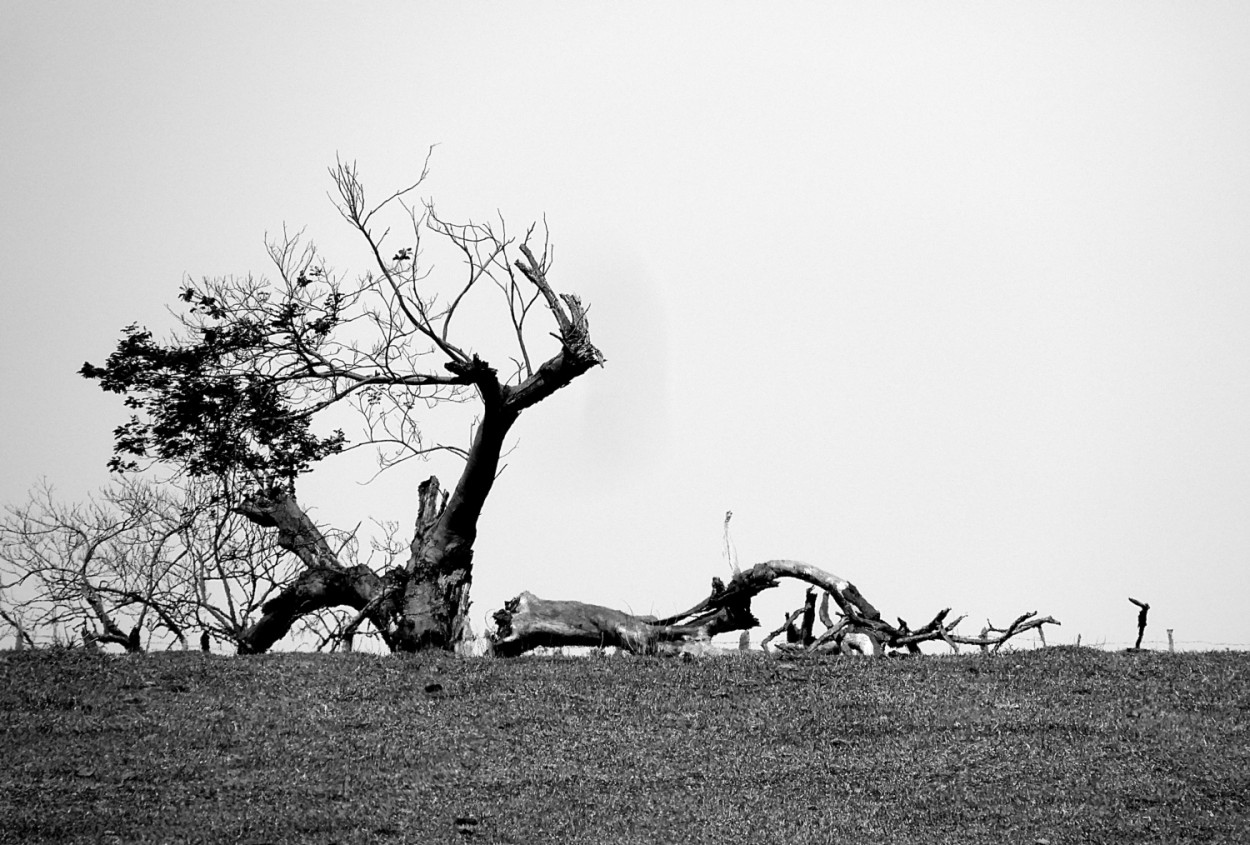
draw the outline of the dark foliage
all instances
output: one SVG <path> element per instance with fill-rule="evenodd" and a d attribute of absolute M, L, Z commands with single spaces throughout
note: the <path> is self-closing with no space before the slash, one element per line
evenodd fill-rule
<path fill-rule="evenodd" d="M 138 470 L 142 459 L 153 459 L 182 465 L 193 476 L 222 475 L 232 470 L 261 476 L 292 479 L 324 457 L 339 452 L 346 443 L 342 430 L 323 438 L 310 431 L 310 412 L 293 409 L 283 394 L 281 379 L 246 365 L 264 358 L 274 333 L 288 333 L 303 316 L 300 302 L 286 302 L 268 327 L 249 317 L 224 312 L 216 299 L 186 286 L 179 297 L 200 320 L 193 341 L 158 343 L 149 330 L 131 324 L 103 367 L 85 363 L 79 374 L 97 381 L 103 390 L 124 395 L 126 406 L 139 412 L 115 430 L 114 454 L 108 465 L 118 471 Z M 334 326 L 338 309 L 330 307 L 319 320 L 318 328 L 324 333 Z"/>

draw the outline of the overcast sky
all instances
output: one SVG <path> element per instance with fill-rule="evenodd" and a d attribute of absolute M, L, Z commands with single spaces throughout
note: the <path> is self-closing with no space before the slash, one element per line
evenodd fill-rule
<path fill-rule="evenodd" d="M 781 557 L 805 560 L 851 580 L 885 613 L 920 624 L 944 606 L 969 616 L 965 634 L 1034 609 L 1063 621 L 1048 641 L 1126 646 L 1136 632 L 1130 595 L 1152 603 L 1148 640 L 1165 641 L 1167 627 L 1187 649 L 1250 642 L 1250 25 L 1246 3 L 523 3 L 8 3 L 0 4 L 0 379 L 0 502 L 17 503 L 41 476 L 71 498 L 106 483 L 112 428 L 124 418 L 122 404 L 75 374 L 85 360 L 102 363 L 129 322 L 164 331 L 182 278 L 268 272 L 263 237 L 290 225 L 322 244 L 339 270 L 366 269 L 365 257 L 325 196 L 335 155 L 357 160 L 366 183 L 379 197 L 417 176 L 428 146 L 438 144 L 423 192 L 451 219 L 505 217 L 515 231 L 545 215 L 557 253 L 551 283 L 590 302 L 592 334 L 608 362 L 521 417 L 514 450 L 484 513 L 476 555 L 474 625 L 520 590 L 666 615 L 704 598 L 712 575 L 727 576 L 720 531 L 726 509 L 743 564 Z M 368 462 L 332 459 L 298 488 L 319 519 L 348 529 L 371 518 L 412 520 L 417 483 L 432 472 L 453 484 L 455 463 L 410 464 L 366 487 Z M 767 632 L 802 596 L 798 587 L 759 603 Z"/>

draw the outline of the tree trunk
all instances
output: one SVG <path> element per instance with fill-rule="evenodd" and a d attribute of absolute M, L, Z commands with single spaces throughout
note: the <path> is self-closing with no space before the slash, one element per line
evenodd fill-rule
<path fill-rule="evenodd" d="M 278 596 L 264 605 L 262 617 L 239 635 L 238 650 L 240 654 L 259 653 L 265 652 L 288 633 L 293 625 L 302 617 L 319 610 L 341 606 L 348 606 L 361 611 L 384 589 L 384 579 L 364 565 L 343 569 L 320 567 L 306 570 Z M 378 628 L 385 635 L 385 623 L 379 623 Z"/>
<path fill-rule="evenodd" d="M 389 587 L 388 581 L 363 565 L 344 567 L 320 531 L 297 501 L 294 494 L 281 490 L 271 490 L 251 495 L 234 510 L 258 525 L 277 529 L 277 545 L 296 555 L 307 567 L 292 584 L 263 606 L 261 618 L 240 632 L 236 643 L 240 654 L 264 653 L 289 632 L 292 626 L 303 616 L 322 609 L 347 605 L 359 611 L 368 610 L 370 619 L 385 639 L 389 638 L 386 609 L 378 601 Z"/>
<path fill-rule="evenodd" d="M 515 265 L 540 290 L 559 327 L 560 351 L 516 384 L 501 384 L 494 368 L 478 357 L 455 356 L 443 366 L 477 389 L 483 404 L 483 413 L 461 475 L 451 496 L 442 495 L 436 477 L 421 484 L 419 511 L 409 559 L 398 578 L 403 584 L 383 585 L 380 577 L 363 567 L 345 570 L 319 531 L 287 491 L 272 491 L 250 497 L 235 510 L 258 524 L 278 529 L 278 545 L 298 555 L 308 569 L 282 595 L 265 605 L 263 618 L 243 633 L 239 650 L 266 650 L 302 615 L 329 606 L 346 604 L 371 617 L 393 650 L 453 649 L 467 628 L 476 525 L 498 473 L 505 438 L 520 414 L 605 360 L 590 339 L 586 310 L 576 296 L 555 294 L 545 280 L 546 266 L 524 245 L 520 247 L 526 259 Z M 388 632 L 387 615 L 399 617 L 393 635 Z M 344 629 L 350 635 L 359 623 L 360 616 Z M 394 609 L 386 607 L 394 595 L 400 596 Z"/>
<path fill-rule="evenodd" d="M 817 639 L 810 635 L 816 611 L 815 593 L 808 592 L 804 607 L 787 617 L 786 626 L 802 615 L 803 623 L 788 651 L 818 651 L 841 646 L 839 634 L 866 635 L 874 655 L 881 655 L 885 646 L 918 652 L 918 642 L 941 640 L 950 645 L 971 644 L 997 649 L 1009 638 L 1045 624 L 1059 624 L 1052 617 L 1034 618 L 1036 613 L 1023 614 L 997 637 L 962 638 L 951 633 L 960 620 L 945 622 L 949 610 L 940 611 L 928 624 L 912 632 L 901 618 L 898 627 L 888 624 L 852 583 L 809 564 L 790 560 L 771 560 L 737 573 L 727 587 L 714 577 L 711 596 L 686 611 L 664 619 L 635 616 L 612 609 L 578 602 L 543 600 L 525 591 L 493 615 L 497 626 L 491 637 L 494 653 L 499 656 L 514 656 L 539 646 L 615 646 L 635 653 L 653 653 L 677 650 L 684 642 L 759 625 L 750 610 L 750 601 L 762 591 L 776 586 L 780 577 L 799 579 L 823 590 L 839 606 L 843 619 L 835 624 L 824 605 L 819 614 L 830 630 Z"/>
<path fill-rule="evenodd" d="M 561 350 L 520 383 L 513 385 L 500 384 L 495 370 L 475 355 L 470 360 L 445 363 L 446 369 L 465 378 L 477 388 L 483 403 L 483 414 L 464 468 L 454 491 L 442 506 L 432 525 L 425 519 L 430 504 L 423 497 L 422 512 L 407 568 L 408 577 L 396 647 L 407 652 L 430 648 L 452 650 L 467 628 L 474 543 L 481 511 L 497 477 L 506 434 L 524 410 L 541 401 L 605 360 L 590 339 L 585 309 L 575 295 L 557 296 L 547 284 L 544 265 L 524 245 L 520 247 L 527 261 L 516 261 L 517 268 L 541 291 L 559 327 Z"/>
<path fill-rule="evenodd" d="M 634 653 L 654 654 L 686 641 L 709 638 L 717 629 L 706 622 L 667 624 L 652 617 L 640 617 L 609 608 L 575 601 L 545 600 L 524 591 L 494 615 L 497 626 L 494 653 L 498 656 L 516 656 L 537 647 L 587 646 L 594 647 L 617 647 Z"/>
<path fill-rule="evenodd" d="M 431 505 L 422 492 L 421 514 L 407 570 L 409 574 L 396 646 L 399 650 L 414 651 L 429 648 L 452 650 L 467 629 L 473 553 L 478 520 L 496 478 L 506 436 L 521 413 L 604 360 L 591 342 L 584 310 L 575 296 L 565 295 L 566 311 L 546 284 L 541 268 L 524 246 L 530 265 L 517 265 L 544 293 L 561 329 L 562 350 L 539 367 L 531 377 L 513 386 L 500 384 L 495 370 L 475 356 L 467 363 L 447 364 L 449 370 L 470 380 L 478 390 L 485 408 L 463 471 L 452 494 L 443 503 L 433 523 L 427 518 Z M 437 492 L 437 479 L 431 479 L 433 486 L 432 498 Z"/>
<path fill-rule="evenodd" d="M 493 480 L 497 451 L 485 490 L 469 489 L 472 484 L 481 485 L 483 480 L 471 476 L 468 465 L 452 497 L 441 492 L 438 479 L 432 476 L 419 487 L 420 507 L 409 560 L 405 568 L 407 579 L 402 602 L 402 617 L 397 634 L 396 649 L 413 652 L 424 648 L 451 649 L 466 629 L 472 576 L 472 547 L 476 534 L 476 517 L 466 520 L 466 511 L 476 507 L 478 513 Z M 471 466 L 483 440 L 484 423 L 479 428 L 470 459 Z"/>
<path fill-rule="evenodd" d="M 636 616 L 609 608 L 572 601 L 543 600 L 526 591 L 509 601 L 493 617 L 497 627 L 492 636 L 493 652 L 499 656 L 514 656 L 539 646 L 612 646 L 636 653 L 659 653 L 687 641 L 710 638 L 721 633 L 754 628 L 759 622 L 750 612 L 750 601 L 753 595 L 776 584 L 765 580 L 740 581 L 747 573 L 741 573 L 727 589 L 719 578 L 714 578 L 710 597 L 686 611 L 664 619 L 647 616 Z"/>
<path fill-rule="evenodd" d="M 358 611 L 358 616 L 343 630 L 346 637 L 354 634 L 361 621 L 370 620 L 391 650 L 414 651 L 427 648 L 452 649 L 467 626 L 473 545 L 476 535 L 476 521 L 496 474 L 506 428 L 483 423 L 479 429 L 469 461 L 453 496 L 443 492 L 435 476 L 419 485 L 419 506 L 409 560 L 404 568 L 381 576 L 363 565 L 345 568 L 293 494 L 279 489 L 251 495 L 235 510 L 259 525 L 277 529 L 277 545 L 298 556 L 307 568 L 275 598 L 264 604 L 262 617 L 239 634 L 239 653 L 263 653 L 285 636 L 302 616 L 324 609 L 346 605 Z"/>

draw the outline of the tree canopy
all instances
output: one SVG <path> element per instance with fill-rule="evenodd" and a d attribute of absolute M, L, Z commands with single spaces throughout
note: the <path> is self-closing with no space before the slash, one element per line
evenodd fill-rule
<path fill-rule="evenodd" d="M 371 266 L 356 277 L 338 274 L 312 243 L 287 232 L 267 246 L 277 276 L 206 279 L 181 285 L 176 332 L 159 341 L 149 329 L 131 324 L 104 365 L 84 364 L 81 374 L 122 397 L 133 415 L 116 429 L 111 468 L 129 472 L 157 462 L 191 477 L 241 477 L 250 489 L 233 507 L 255 524 L 278 531 L 278 544 L 302 560 L 304 569 L 283 595 L 266 603 L 243 649 L 264 649 L 302 615 L 345 603 L 372 621 L 393 648 L 449 647 L 464 633 L 477 518 L 499 472 L 505 438 L 520 414 L 605 360 L 590 338 L 586 309 L 575 294 L 557 294 L 548 282 L 553 253 L 544 233 L 540 244 L 532 225 L 519 240 L 509 235 L 505 221 L 452 223 L 439 216 L 430 202 L 409 199 L 428 175 L 428 164 L 414 183 L 370 205 L 354 165 L 340 161 L 330 170 L 339 214 L 363 240 Z M 458 482 L 447 494 L 434 479 L 422 485 L 418 530 L 407 562 L 385 576 L 343 563 L 295 499 L 295 479 L 328 456 L 363 446 L 376 447 L 381 469 L 439 450 L 451 451 L 465 460 Z M 478 412 L 469 444 L 424 441 L 422 416 L 443 402 L 477 402 Z M 482 321 L 462 318 L 495 294 L 489 311 L 511 350 L 502 366 L 472 350 Z M 331 407 L 351 407 L 361 425 L 351 440 L 341 427 L 324 434 L 315 430 L 320 416 Z M 437 273 L 425 256 L 431 237 L 457 257 L 460 274 Z M 546 313 L 552 321 L 543 333 L 531 318 Z M 553 338 L 557 345 L 542 358 L 537 350 Z"/>

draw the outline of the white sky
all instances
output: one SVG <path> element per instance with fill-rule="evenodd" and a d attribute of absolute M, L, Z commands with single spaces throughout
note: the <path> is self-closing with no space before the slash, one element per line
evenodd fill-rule
<path fill-rule="evenodd" d="M 725 576 L 720 527 L 727 508 L 743 563 L 790 556 L 850 578 L 882 611 L 918 624 L 946 605 L 970 616 L 965 633 L 1033 609 L 1062 620 L 1048 641 L 1127 644 L 1136 631 L 1129 594 L 1152 603 L 1150 640 L 1172 628 L 1185 647 L 1250 643 L 1250 238 L 1250 6 L 1240 3 L 667 4 L 505 3 L 300 4 L 0 3 L 0 380 L 0 502 L 17 503 L 41 475 L 72 497 L 102 484 L 121 404 L 75 374 L 85 359 L 100 364 L 130 321 L 164 330 L 181 278 L 267 272 L 263 234 L 304 225 L 340 269 L 365 268 L 364 257 L 325 197 L 336 152 L 355 160 L 378 197 L 417 175 L 427 146 L 438 143 L 427 191 L 448 218 L 505 216 L 516 231 L 545 214 L 558 252 L 553 284 L 592 303 L 592 333 L 609 362 L 521 418 L 516 449 L 488 504 L 477 549 L 474 624 L 522 589 L 665 615 L 705 597 L 712 575 Z M 330 461 L 299 489 L 319 517 L 347 528 L 373 517 L 411 521 L 417 482 L 434 471 L 453 484 L 455 464 L 411 465 L 365 488 L 368 465 Z M 768 631 L 802 591 L 758 603 Z"/>

